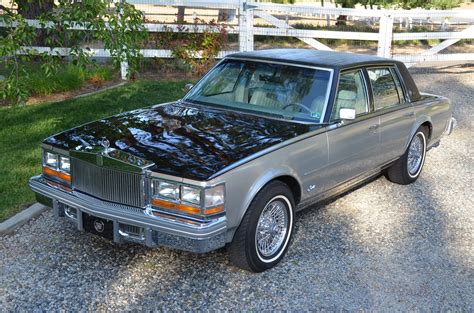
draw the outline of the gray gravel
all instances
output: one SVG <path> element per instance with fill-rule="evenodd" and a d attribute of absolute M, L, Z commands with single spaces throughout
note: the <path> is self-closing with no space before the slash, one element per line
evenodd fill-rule
<path fill-rule="evenodd" d="M 429 152 L 423 173 L 415 184 L 408 186 L 393 185 L 383 177 L 325 206 L 308 210 L 298 215 L 294 239 L 287 255 L 279 266 L 262 274 L 252 274 L 238 269 L 229 263 L 224 250 L 198 255 L 161 248 L 154 250 L 135 245 L 118 246 L 89 234 L 77 232 L 67 221 L 54 219 L 51 210 L 19 229 L 15 234 L 0 239 L 0 310 L 75 310 L 216 309 L 279 309 L 376 310 L 474 310 L 474 204 L 472 199 L 474 170 L 473 153 L 473 127 L 474 67 L 440 67 L 435 70 L 413 69 L 420 89 L 449 96 L 456 105 L 455 112 L 460 127 L 449 137 L 443 139 L 440 147 Z"/>

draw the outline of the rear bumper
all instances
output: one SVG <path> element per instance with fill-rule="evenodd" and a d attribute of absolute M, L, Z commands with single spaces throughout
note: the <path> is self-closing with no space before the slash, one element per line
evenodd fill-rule
<path fill-rule="evenodd" d="M 157 216 L 151 215 L 144 209 L 120 205 L 100 200 L 86 195 L 76 191 L 68 192 L 46 184 L 40 175 L 30 178 L 29 185 L 31 189 L 51 206 L 58 217 L 64 217 L 76 224 L 79 231 L 84 230 L 83 219 L 83 213 L 108 220 L 113 222 L 113 241 L 119 243 L 128 241 L 143 244 L 150 247 L 167 246 L 177 249 L 200 253 L 208 252 L 224 246 L 227 227 L 226 216 L 204 223 L 192 223 L 176 217 L 164 215 Z M 128 231 L 132 228 L 134 232 Z"/>
<path fill-rule="evenodd" d="M 457 125 L 457 120 L 453 117 L 451 117 L 448 121 L 445 132 L 445 135 L 450 135 L 454 129 Z"/>

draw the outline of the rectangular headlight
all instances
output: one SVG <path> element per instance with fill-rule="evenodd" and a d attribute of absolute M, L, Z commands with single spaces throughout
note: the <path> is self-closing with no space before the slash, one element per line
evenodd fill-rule
<path fill-rule="evenodd" d="M 224 203 L 224 185 L 219 185 L 212 188 L 206 189 L 205 192 L 205 207 L 208 208 L 217 206 L 225 204 Z"/>
<path fill-rule="evenodd" d="M 179 200 L 179 187 L 177 184 L 169 183 L 170 182 L 156 181 L 156 179 L 153 183 L 153 195 L 175 200 Z"/>
<path fill-rule="evenodd" d="M 71 183 L 70 168 L 70 161 L 69 157 L 64 156 L 54 153 L 47 151 L 43 151 L 43 174 L 49 176 L 47 177 L 57 179 L 69 184 Z"/>
<path fill-rule="evenodd" d="M 69 157 L 61 156 L 59 158 L 59 170 L 64 171 L 62 172 L 70 173 L 70 159 Z"/>
<path fill-rule="evenodd" d="M 54 169 L 57 169 L 58 163 L 58 155 L 50 152 L 45 152 L 44 155 L 44 165 Z"/>
<path fill-rule="evenodd" d="M 200 204 L 200 197 L 201 189 L 187 186 L 181 186 L 181 200 L 185 201 L 186 202 L 198 205 Z"/>

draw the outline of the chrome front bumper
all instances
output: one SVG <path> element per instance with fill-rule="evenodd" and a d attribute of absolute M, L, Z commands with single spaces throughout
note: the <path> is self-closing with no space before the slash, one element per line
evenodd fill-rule
<path fill-rule="evenodd" d="M 80 231 L 84 231 L 83 218 L 83 212 L 95 217 L 113 221 L 113 242 L 120 243 L 127 241 L 140 243 L 150 247 L 163 246 L 199 253 L 208 252 L 224 246 L 227 227 L 227 222 L 224 216 L 205 223 L 193 223 L 177 217 L 163 215 L 157 216 L 149 214 L 143 209 L 125 206 L 100 200 L 76 191 L 68 192 L 46 184 L 41 176 L 34 176 L 29 181 L 29 185 L 32 190 L 43 199 L 50 199 L 56 216 L 64 217 L 75 223 Z M 131 228 L 134 232 L 128 232 Z"/>

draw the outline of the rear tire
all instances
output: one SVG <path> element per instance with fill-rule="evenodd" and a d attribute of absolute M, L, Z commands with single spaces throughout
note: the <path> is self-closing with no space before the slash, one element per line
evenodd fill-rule
<path fill-rule="evenodd" d="M 294 221 L 294 209 L 295 205 L 292 193 L 287 185 L 279 181 L 272 181 L 261 190 L 255 197 L 244 216 L 239 226 L 229 247 L 229 256 L 231 261 L 237 266 L 243 269 L 254 272 L 261 272 L 271 268 L 280 262 L 288 248 L 292 233 Z"/>
<path fill-rule="evenodd" d="M 406 151 L 392 166 L 388 168 L 385 174 L 386 178 L 392 182 L 399 184 L 406 185 L 412 183 L 417 180 L 422 170 L 425 160 L 426 155 L 427 137 L 428 133 L 426 127 L 420 127 L 411 140 Z"/>

